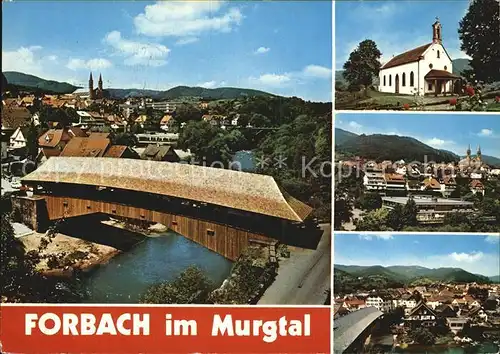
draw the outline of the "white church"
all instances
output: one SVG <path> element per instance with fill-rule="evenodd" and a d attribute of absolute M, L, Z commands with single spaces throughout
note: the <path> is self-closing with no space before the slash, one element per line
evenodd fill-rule
<path fill-rule="evenodd" d="M 438 18 L 432 26 L 433 32 L 432 42 L 418 47 L 395 56 L 381 67 L 379 74 L 379 91 L 383 92 L 401 94 L 414 94 L 418 92 L 419 95 L 443 95 L 454 92 L 454 83 L 460 80 L 460 77 L 452 73 L 452 60 L 443 45 L 442 40 L 442 28 Z"/>

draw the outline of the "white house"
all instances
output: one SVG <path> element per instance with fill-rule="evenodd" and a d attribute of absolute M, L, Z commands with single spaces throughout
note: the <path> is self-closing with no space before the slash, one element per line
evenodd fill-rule
<path fill-rule="evenodd" d="M 9 148 L 11 149 L 15 149 L 22 148 L 26 147 L 27 139 L 27 128 L 23 128 L 19 127 L 14 131 L 10 137 L 10 141 Z"/>
<path fill-rule="evenodd" d="M 384 179 L 384 175 L 380 172 L 366 172 L 364 176 L 363 177 L 363 183 L 366 189 L 370 191 L 375 190 L 385 190 L 387 186 L 386 180 Z"/>
<path fill-rule="evenodd" d="M 370 295 L 366 300 L 366 307 L 375 307 L 379 310 L 385 313 L 387 313 L 391 311 L 393 307 L 392 299 L 389 298 L 376 295 Z"/>
<path fill-rule="evenodd" d="M 432 26 L 433 30 L 432 42 L 410 50 L 395 56 L 382 66 L 379 73 L 379 81 L 380 79 L 379 91 L 383 92 L 401 94 L 414 94 L 418 92 L 419 95 L 431 94 L 435 95 L 449 93 L 454 91 L 454 87 L 453 83 L 461 78 L 452 73 L 452 60 L 442 43 L 442 28 L 438 18 Z"/>

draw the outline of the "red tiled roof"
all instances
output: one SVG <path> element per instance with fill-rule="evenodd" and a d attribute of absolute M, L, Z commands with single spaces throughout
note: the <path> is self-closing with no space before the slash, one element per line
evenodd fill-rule
<path fill-rule="evenodd" d="M 443 70 L 432 69 L 426 74 L 424 78 L 427 79 L 434 79 L 453 78 L 460 78 L 460 76 L 455 75 L 447 71 Z"/>
<path fill-rule="evenodd" d="M 107 148 L 111 140 L 103 138 L 75 137 L 69 141 L 59 156 L 70 157 L 102 157 Z"/>
<path fill-rule="evenodd" d="M 435 189 L 439 189 L 440 187 L 440 183 L 434 178 L 426 178 L 423 182 L 424 186 L 427 187 Z"/>
<path fill-rule="evenodd" d="M 390 173 L 386 173 L 385 176 L 386 181 L 397 182 L 404 182 L 405 180 L 404 176 L 400 174 Z"/>
<path fill-rule="evenodd" d="M 426 50 L 433 44 L 429 43 L 424 45 L 405 52 L 394 57 L 381 68 L 384 69 L 393 67 L 413 62 L 418 61 Z"/>
<path fill-rule="evenodd" d="M 104 157 L 118 158 L 122 156 L 125 151 L 127 150 L 128 146 L 124 145 L 114 145 L 110 147 L 109 148 L 103 156 Z"/>
<path fill-rule="evenodd" d="M 23 107 L 19 107 L 11 105 L 12 106 L 3 107 L 1 111 L 1 118 L 2 126 L 9 129 L 16 129 L 29 123 L 31 119 L 31 113 L 27 109 Z"/>

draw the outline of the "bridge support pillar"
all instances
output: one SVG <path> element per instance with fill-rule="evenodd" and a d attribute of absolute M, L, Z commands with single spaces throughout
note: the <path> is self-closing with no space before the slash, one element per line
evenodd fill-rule
<path fill-rule="evenodd" d="M 40 196 L 17 196 L 15 195 L 11 197 L 12 209 L 12 215 L 13 221 L 22 223 L 34 230 L 38 232 L 45 232 L 49 222 L 45 198 Z"/>

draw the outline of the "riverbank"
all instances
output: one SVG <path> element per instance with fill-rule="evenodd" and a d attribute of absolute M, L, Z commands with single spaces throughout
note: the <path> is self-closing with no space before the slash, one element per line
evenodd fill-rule
<path fill-rule="evenodd" d="M 35 268 L 46 276 L 71 276 L 75 270 L 88 271 L 100 265 L 108 263 L 112 258 L 136 245 L 144 240 L 145 234 L 127 229 L 125 225 L 109 220 L 104 220 L 93 217 L 71 219 L 59 225 L 53 234 L 35 232 L 19 238 L 25 248 L 26 252 L 33 252 L 39 255 L 39 261 Z"/>

